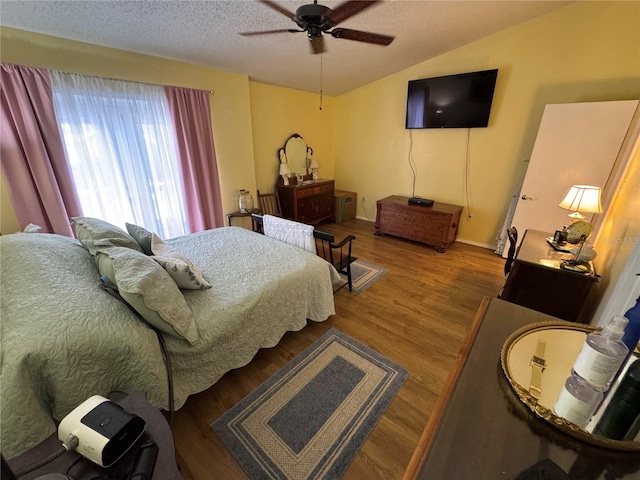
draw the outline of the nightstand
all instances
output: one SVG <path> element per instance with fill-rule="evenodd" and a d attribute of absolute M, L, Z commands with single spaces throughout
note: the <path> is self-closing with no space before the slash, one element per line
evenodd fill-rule
<path fill-rule="evenodd" d="M 164 415 L 147 401 L 146 396 L 143 392 L 135 392 L 116 402 L 129 412 L 137 415 L 143 419 L 146 424 L 145 431 L 142 436 L 128 452 L 110 468 L 103 468 L 86 459 L 82 459 L 75 466 L 73 463 L 79 455 L 73 451 L 65 453 L 53 461 L 34 471 L 20 477 L 20 480 L 31 480 L 48 473 L 66 473 L 69 469 L 69 474 L 75 480 L 86 480 L 97 478 L 127 478 L 137 455 L 139 446 L 147 440 L 153 440 L 158 446 L 158 453 L 153 473 L 152 480 L 183 480 L 178 470 L 175 458 L 175 448 L 171 431 Z M 9 467 L 15 472 L 59 450 L 61 445 L 56 432 L 33 448 L 15 458 L 8 460 Z"/>

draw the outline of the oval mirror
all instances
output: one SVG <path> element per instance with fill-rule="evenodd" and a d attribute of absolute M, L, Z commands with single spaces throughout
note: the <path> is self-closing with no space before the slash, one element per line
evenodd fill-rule
<path fill-rule="evenodd" d="M 297 134 L 293 134 L 286 142 L 284 148 L 287 161 L 292 172 L 298 175 L 307 175 L 308 171 L 308 162 L 307 158 L 308 154 L 308 147 L 302 137 Z"/>
<path fill-rule="evenodd" d="M 554 414 L 553 408 L 566 380 L 570 376 L 572 367 L 588 335 L 596 329 L 587 325 L 561 321 L 551 321 L 528 325 L 516 331 L 507 338 L 501 352 L 501 363 L 502 369 L 512 388 L 520 400 L 525 405 L 539 417 L 573 437 L 594 445 L 619 450 L 640 451 L 640 442 L 615 440 L 598 436 L 591 433 L 592 423 L 582 428 Z M 543 373 L 537 375 L 533 372 L 537 369 Z"/>

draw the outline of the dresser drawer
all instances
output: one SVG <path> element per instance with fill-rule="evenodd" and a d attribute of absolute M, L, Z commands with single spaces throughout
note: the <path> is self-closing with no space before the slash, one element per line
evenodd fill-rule
<path fill-rule="evenodd" d="M 309 186 L 307 187 L 301 187 L 297 190 L 295 191 L 295 195 L 298 200 L 314 196 L 320 194 L 320 187 L 318 186 Z"/>
<path fill-rule="evenodd" d="M 308 198 L 301 199 L 298 204 L 298 208 L 299 220 L 305 223 L 309 223 L 332 216 L 333 212 L 333 193 L 326 193 Z"/>
<path fill-rule="evenodd" d="M 408 211 L 399 206 L 382 206 L 383 218 L 394 221 L 399 224 L 401 223 L 409 225 L 413 224 L 417 224 L 421 227 L 432 227 L 440 229 L 448 225 L 451 221 L 451 215 L 437 212 L 420 212 Z"/>
<path fill-rule="evenodd" d="M 392 217 L 382 217 L 380 223 L 379 229 L 381 233 L 387 233 L 393 235 L 400 236 L 425 243 L 433 244 L 442 242 L 448 238 L 449 234 L 448 222 L 433 222 L 435 223 L 428 222 L 422 223 L 417 219 L 414 221 L 408 221 Z"/>

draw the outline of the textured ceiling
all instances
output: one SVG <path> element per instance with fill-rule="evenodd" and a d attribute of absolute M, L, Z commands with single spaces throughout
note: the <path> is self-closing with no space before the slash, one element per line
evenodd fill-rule
<path fill-rule="evenodd" d="M 261 3 L 249 0 L 222 1 L 218 0 L 199 1 L 177 0 L 6 1 L 0 0 L 0 21 L 1 25 L 114 48 L 210 66 L 225 70 L 248 75 L 251 80 L 311 92 L 319 92 L 322 57 L 322 91 L 328 95 L 339 95 L 473 41 L 570 3 L 563 1 L 477 1 L 387 0 L 344 21 L 340 27 L 396 36 L 392 44 L 385 47 L 325 36 L 326 53 L 317 56 L 310 53 L 309 41 L 304 33 L 287 33 L 242 37 L 238 32 L 295 28 L 293 21 Z M 277 3 L 292 12 L 307 1 L 294 2 L 286 0 Z M 341 2 L 335 1 L 320 1 L 323 5 L 333 8 Z"/>

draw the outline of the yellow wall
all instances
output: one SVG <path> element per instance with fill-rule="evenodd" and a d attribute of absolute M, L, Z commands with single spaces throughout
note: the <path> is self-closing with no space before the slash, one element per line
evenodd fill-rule
<path fill-rule="evenodd" d="M 294 133 L 299 134 L 312 149 L 315 157 L 321 165 L 318 173 L 321 178 L 333 179 L 334 149 L 333 130 L 335 98 L 324 96 L 321 111 L 319 95 L 305 92 L 271 86 L 250 81 L 251 114 L 253 137 L 253 147 L 257 187 L 262 192 L 268 193 L 273 192 L 278 175 L 279 163 L 278 150 L 283 147 L 287 139 Z"/>
<path fill-rule="evenodd" d="M 620 277 L 633 250 L 640 241 L 640 181 L 640 139 L 638 139 L 626 172 L 618 187 L 609 211 L 598 234 L 594 247 L 598 254 L 594 262 L 597 273 L 605 273 L 598 283 L 597 288 L 599 305 L 593 319 L 598 320 L 613 292 L 613 288 Z"/>
<path fill-rule="evenodd" d="M 407 80 L 495 68 L 499 71 L 489 127 L 485 129 L 470 129 L 469 150 L 470 176 L 469 195 L 472 217 L 461 222 L 458 238 L 482 245 L 495 245 L 495 238 L 502 225 L 510 199 L 523 178 L 545 104 L 640 98 L 640 2 L 578 2 L 463 47 L 370 84 L 337 98 L 335 128 L 335 179 L 344 189 L 356 191 L 366 207 L 359 205 L 358 216 L 375 218 L 375 200 L 392 194 L 411 195 L 413 177 L 408 163 L 409 147 L 412 138 L 412 154 L 417 174 L 415 194 L 445 202 L 466 206 L 465 169 L 468 129 L 419 130 L 407 131 L 404 126 Z"/>
<path fill-rule="evenodd" d="M 215 91 L 210 97 L 215 147 L 222 189 L 223 211 L 229 212 L 238 210 L 238 199 L 239 189 L 244 188 L 255 191 L 256 186 L 253 156 L 251 116 L 248 77 L 216 69 L 117 50 L 3 27 L 0 32 L 0 61 L 71 72 L 165 85 L 172 85 Z M 2 233 L 10 233 L 18 228 L 12 206 L 1 196 Z"/>

